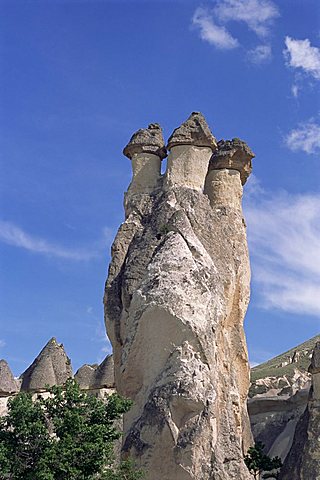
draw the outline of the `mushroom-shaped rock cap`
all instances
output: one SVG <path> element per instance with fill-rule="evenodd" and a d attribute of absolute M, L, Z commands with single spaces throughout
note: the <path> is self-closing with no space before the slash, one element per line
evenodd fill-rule
<path fill-rule="evenodd" d="M 217 146 L 216 140 L 209 128 L 207 123 L 202 113 L 198 112 L 192 112 L 188 119 L 179 127 L 175 129 L 169 139 L 167 148 L 170 150 L 172 147 L 180 145 L 191 145 L 201 147 L 209 147 L 213 150 L 215 150 Z"/>
<path fill-rule="evenodd" d="M 162 130 L 159 124 L 155 123 L 149 125 L 147 129 L 140 129 L 133 134 L 129 142 L 123 150 L 123 154 L 131 160 L 134 154 L 143 153 L 149 153 L 154 154 L 158 156 L 162 159 L 167 156 Z"/>
<path fill-rule="evenodd" d="M 0 360 L 0 396 L 8 395 L 9 394 L 16 393 L 18 390 L 18 386 L 16 381 L 15 380 L 10 368 L 8 364 L 4 359 Z"/>
<path fill-rule="evenodd" d="M 55 338 L 52 338 L 46 345 L 31 365 L 21 376 L 22 381 L 21 390 L 28 391 L 35 391 L 44 390 L 48 384 L 50 386 L 57 385 L 63 385 L 68 378 L 72 377 L 72 369 L 70 360 L 67 356 L 65 351 L 63 345 L 58 343 Z"/>
<path fill-rule="evenodd" d="M 314 348 L 310 366 L 309 367 L 308 371 L 312 374 L 320 373 L 320 342 L 317 342 Z"/>
<path fill-rule="evenodd" d="M 74 378 L 79 384 L 81 389 L 89 389 L 110 388 L 114 388 L 114 364 L 112 355 L 108 355 L 103 361 L 100 365 L 83 365 L 76 373 Z"/>
<path fill-rule="evenodd" d="M 252 164 L 251 160 L 255 157 L 255 155 L 245 142 L 237 138 L 230 140 L 220 140 L 218 143 L 218 148 L 211 157 L 209 169 L 231 169 L 239 171 L 241 179 L 242 185 L 244 185 L 252 170 Z"/>

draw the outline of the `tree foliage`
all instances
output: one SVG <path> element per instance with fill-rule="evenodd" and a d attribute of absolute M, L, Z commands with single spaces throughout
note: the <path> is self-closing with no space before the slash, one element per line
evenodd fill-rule
<path fill-rule="evenodd" d="M 264 453 L 264 444 L 261 442 L 256 442 L 254 447 L 250 447 L 247 454 L 244 459 L 246 465 L 249 471 L 253 474 L 255 479 L 259 479 L 261 474 L 264 472 L 270 472 L 274 470 L 278 470 L 282 465 L 281 459 L 278 457 L 271 458 Z M 266 474 L 265 478 L 276 478 L 277 473 L 273 474 Z"/>
<path fill-rule="evenodd" d="M 0 419 L 0 480 L 136 480 L 142 476 L 142 472 L 135 470 L 131 462 L 124 462 L 117 466 L 114 465 L 114 443 L 122 435 L 117 426 L 117 420 L 131 407 L 131 401 L 122 398 L 116 394 L 111 395 L 104 401 L 81 391 L 78 384 L 70 378 L 64 387 L 56 386 L 49 389 L 50 395 L 47 399 L 40 396 L 33 401 L 29 393 L 21 393 L 9 400 L 8 414 Z"/>

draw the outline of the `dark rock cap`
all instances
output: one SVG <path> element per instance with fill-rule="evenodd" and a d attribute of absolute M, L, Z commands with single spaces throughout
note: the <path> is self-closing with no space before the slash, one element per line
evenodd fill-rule
<path fill-rule="evenodd" d="M 220 140 L 218 143 L 218 149 L 213 154 L 211 158 L 209 168 L 210 170 L 227 169 L 239 170 L 242 184 L 244 185 L 252 170 L 252 164 L 251 160 L 255 157 L 255 155 L 245 142 L 237 138 L 230 140 Z"/>
<path fill-rule="evenodd" d="M 134 154 L 141 153 L 151 153 L 157 155 L 162 159 L 167 156 L 162 130 L 159 124 L 154 123 L 149 125 L 147 129 L 140 129 L 133 134 L 129 142 L 123 150 L 123 154 L 130 159 L 132 158 Z"/>
<path fill-rule="evenodd" d="M 79 384 L 82 389 L 89 389 L 110 388 L 114 388 L 114 364 L 112 355 L 108 355 L 103 361 L 100 365 L 83 365 L 76 373 L 74 378 Z"/>
<path fill-rule="evenodd" d="M 309 367 L 308 371 L 312 374 L 320 373 L 320 342 L 317 342 L 314 348 L 310 366 Z"/>
<path fill-rule="evenodd" d="M 1 358 L 0 363 L 0 396 L 6 396 L 10 394 L 17 393 L 18 391 L 18 386 L 16 381 L 7 362 Z"/>
<path fill-rule="evenodd" d="M 202 113 L 198 112 L 192 112 L 188 119 L 179 127 L 174 130 L 168 141 L 167 147 L 169 150 L 173 147 L 179 145 L 192 145 L 200 147 L 209 147 L 213 150 L 215 150 L 217 146 L 217 142 L 210 129 Z"/>
<path fill-rule="evenodd" d="M 36 391 L 45 390 L 46 386 L 63 385 L 67 379 L 73 376 L 72 371 L 71 362 L 66 353 L 62 344 L 58 343 L 55 338 L 52 338 L 46 345 L 31 365 L 21 376 L 22 381 L 21 390 L 28 391 Z"/>

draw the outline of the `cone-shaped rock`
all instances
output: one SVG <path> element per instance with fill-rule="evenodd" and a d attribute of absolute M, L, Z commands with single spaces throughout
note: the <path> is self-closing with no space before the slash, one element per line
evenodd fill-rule
<path fill-rule="evenodd" d="M 155 123 L 149 125 L 147 129 L 140 129 L 133 134 L 129 142 L 123 150 L 123 154 L 131 160 L 134 154 L 145 153 L 149 153 L 154 154 L 158 156 L 162 159 L 167 156 L 162 130 L 159 124 Z"/>
<path fill-rule="evenodd" d="M 6 396 L 10 394 L 15 393 L 18 391 L 18 387 L 10 368 L 8 364 L 4 359 L 0 360 L 0 396 Z"/>
<path fill-rule="evenodd" d="M 81 389 L 90 389 L 94 388 L 95 382 L 95 373 L 98 366 L 97 364 L 92 365 L 86 364 L 79 368 L 74 377 L 74 378 L 79 384 Z"/>
<path fill-rule="evenodd" d="M 67 356 L 62 344 L 58 344 L 55 338 L 52 338 L 46 345 L 28 369 L 21 375 L 22 381 L 21 390 L 28 391 L 35 391 L 44 390 L 48 384 L 50 386 L 57 385 L 63 385 L 68 378 L 72 377 L 72 369 L 70 360 Z"/>
<path fill-rule="evenodd" d="M 200 112 L 193 112 L 185 122 L 179 127 L 174 130 L 168 141 L 168 149 L 178 145 L 191 145 L 199 147 L 209 147 L 213 150 L 215 150 L 217 146 L 217 143 L 215 138 L 210 130 L 204 117 Z"/>
<path fill-rule="evenodd" d="M 114 365 L 113 356 L 109 354 L 104 360 L 98 367 L 96 371 L 96 384 L 100 386 L 101 387 L 110 388 L 114 387 Z"/>
<path fill-rule="evenodd" d="M 239 171 L 241 179 L 242 185 L 244 185 L 252 170 L 252 165 L 251 161 L 255 156 L 255 155 L 245 142 L 237 138 L 230 140 L 222 140 L 218 142 L 218 149 L 214 153 L 211 159 L 209 168 L 217 170 L 222 169 L 230 169 Z"/>
<path fill-rule="evenodd" d="M 114 366 L 113 359 L 112 355 L 108 355 L 103 361 L 100 365 L 84 365 L 77 371 L 75 375 L 75 379 L 79 384 L 82 389 L 89 389 L 110 388 L 114 388 Z"/>

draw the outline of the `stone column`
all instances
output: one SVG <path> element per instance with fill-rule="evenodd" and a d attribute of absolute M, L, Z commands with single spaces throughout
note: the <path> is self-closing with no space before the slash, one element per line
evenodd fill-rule
<path fill-rule="evenodd" d="M 242 188 L 251 172 L 252 168 L 251 160 L 254 158 L 254 154 L 244 141 L 237 139 L 229 141 L 222 140 L 218 142 L 218 147 L 212 156 L 210 161 L 209 170 L 206 179 L 204 193 L 209 197 L 211 205 L 216 207 L 221 206 L 228 206 L 237 210 L 241 210 L 241 205 L 243 189 Z"/>
<path fill-rule="evenodd" d="M 173 132 L 168 145 L 170 152 L 167 170 L 162 182 L 149 194 L 132 194 L 130 204 L 131 212 L 119 229 L 112 248 L 112 258 L 105 290 L 105 320 L 108 334 L 113 345 L 116 387 L 119 393 L 133 400 L 133 407 L 124 417 L 123 456 L 130 456 L 145 470 L 147 480 L 249 480 L 251 477 L 243 461 L 243 455 L 250 441 L 250 430 L 246 406 L 246 399 L 249 381 L 249 366 L 243 328 L 243 320 L 249 300 L 250 271 L 244 223 L 241 210 L 225 209 L 225 214 L 212 206 L 203 191 L 209 160 L 217 144 L 201 113 L 193 113 L 183 125 Z M 241 189 L 240 174 L 236 171 Z M 230 188 L 230 196 L 237 194 Z"/>
<path fill-rule="evenodd" d="M 125 195 L 125 204 L 126 214 L 129 215 L 128 206 L 133 195 L 140 194 L 149 194 L 158 186 L 161 174 L 161 160 L 166 157 L 166 150 L 160 125 L 155 123 L 149 125 L 147 129 L 139 129 L 131 138 L 129 142 L 123 151 L 124 155 L 128 157 L 132 163 L 132 171 L 133 173 L 132 180 Z"/>
<path fill-rule="evenodd" d="M 181 186 L 203 191 L 204 183 L 207 173 L 210 158 L 217 145 L 215 137 L 212 134 L 203 116 L 200 112 L 193 112 L 187 120 L 179 127 L 175 129 L 168 141 L 167 147 L 170 152 L 167 163 L 167 169 L 164 180 L 164 188 L 168 189 Z"/>

